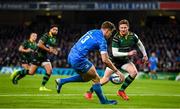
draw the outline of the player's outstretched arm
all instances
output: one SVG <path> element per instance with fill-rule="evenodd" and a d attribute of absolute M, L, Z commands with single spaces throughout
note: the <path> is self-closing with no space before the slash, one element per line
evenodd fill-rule
<path fill-rule="evenodd" d="M 120 52 L 119 53 L 118 48 L 112 47 L 112 53 L 114 57 L 120 57 L 129 56 L 133 56 L 137 55 L 137 51 L 136 50 L 132 50 L 128 52 Z"/>
<path fill-rule="evenodd" d="M 123 74 L 115 67 L 109 58 L 109 57 L 108 53 L 101 53 L 101 57 L 103 62 L 104 63 L 111 69 L 115 72 L 113 73 L 116 73 L 118 76 L 119 74 L 119 76 L 122 82 L 123 80 L 124 82 L 124 78 L 125 79 Z"/>
<path fill-rule="evenodd" d="M 143 55 L 143 58 L 144 62 L 147 62 L 148 60 L 147 54 L 144 46 L 140 40 L 138 40 L 137 44 L 139 48 Z"/>

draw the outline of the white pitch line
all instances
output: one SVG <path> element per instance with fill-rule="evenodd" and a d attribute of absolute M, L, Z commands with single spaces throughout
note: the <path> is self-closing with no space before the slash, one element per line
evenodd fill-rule
<path fill-rule="evenodd" d="M 26 96 L 24 97 L 29 96 L 83 96 L 83 94 L 3 94 L 1 93 L 0 95 L 1 97 L 4 96 L 6 97 L 7 95 L 7 97 L 12 96 Z M 180 97 L 180 94 L 127 94 L 130 96 L 171 96 Z M 104 95 L 113 96 L 118 96 L 115 94 L 106 94 Z"/>
<path fill-rule="evenodd" d="M 128 108 L 81 108 L 83 107 L 75 108 L 61 108 L 63 107 L 55 108 L 48 108 L 44 107 L 46 108 L 0 108 L 1 109 L 180 109 L 180 108 L 142 108 L 144 107 L 136 108 L 132 108 L 134 107 L 130 108 L 132 107 Z"/>

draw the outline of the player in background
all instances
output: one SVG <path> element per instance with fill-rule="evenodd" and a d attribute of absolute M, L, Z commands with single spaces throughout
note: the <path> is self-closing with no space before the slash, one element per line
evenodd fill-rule
<path fill-rule="evenodd" d="M 152 51 L 151 56 L 149 59 L 149 63 L 150 75 L 150 79 L 158 79 L 157 73 L 156 73 L 158 61 L 158 57 L 157 59 L 155 52 L 153 52 Z"/>
<path fill-rule="evenodd" d="M 42 35 L 42 36 L 39 41 L 37 45 L 38 45 L 38 47 L 33 56 L 33 57 L 30 68 L 29 69 L 29 70 L 24 69 L 24 70 L 16 72 L 15 72 L 11 75 L 13 75 L 13 80 L 15 80 L 17 84 L 17 81 L 21 79 L 22 78 L 17 78 L 28 74 L 29 75 L 34 75 L 38 67 L 39 66 L 43 66 L 45 68 L 46 72 L 45 76 L 43 78 L 41 86 L 39 89 L 41 91 L 50 91 L 52 90 L 45 87 L 45 86 L 50 77 L 52 73 L 52 66 L 50 60 L 48 59 L 48 55 L 49 53 L 57 55 L 58 54 L 57 47 L 56 49 L 57 45 L 56 36 L 58 32 L 58 26 L 56 25 L 52 25 L 50 28 L 49 32 Z"/>
<path fill-rule="evenodd" d="M 30 36 L 28 40 L 26 40 L 20 45 L 18 51 L 19 49 L 20 55 L 20 59 L 21 65 L 23 68 L 23 70 L 19 71 L 23 74 L 17 76 L 16 78 L 12 78 L 15 76 L 15 73 L 12 74 L 11 77 L 13 84 L 17 84 L 17 81 L 25 76 L 22 72 L 24 69 L 27 70 L 29 70 L 30 66 L 30 64 L 32 60 L 33 56 L 32 58 L 32 54 L 37 48 L 37 42 L 36 44 L 37 37 L 37 33 L 33 32 L 29 34 L 31 35 Z"/>
<path fill-rule="evenodd" d="M 129 24 L 128 20 L 124 19 L 120 21 L 119 22 L 119 30 L 115 35 L 113 38 L 112 43 L 112 61 L 114 64 L 118 69 L 122 69 L 128 72 L 129 74 L 125 79 L 125 80 L 120 88 L 117 92 L 117 95 L 122 97 L 125 100 L 129 100 L 129 97 L 126 95 L 125 90 L 134 80 L 138 72 L 136 68 L 131 59 L 133 56 L 137 55 L 136 46 L 138 46 L 143 55 L 143 60 L 147 62 L 148 58 L 144 47 L 142 43 L 138 37 L 135 33 L 129 31 Z M 100 81 L 101 85 L 103 85 L 107 83 L 109 81 L 110 77 L 114 72 L 111 68 L 107 67 L 106 68 L 103 78 Z M 90 99 L 92 99 L 93 88 L 91 87 L 89 91 L 86 92 L 85 97 L 85 98 Z"/>
<path fill-rule="evenodd" d="M 111 35 L 115 28 L 114 24 L 108 21 L 106 21 L 101 25 L 101 29 L 96 29 L 88 31 L 87 33 L 80 38 L 76 44 L 72 47 L 70 52 L 68 56 L 68 62 L 71 66 L 74 70 L 75 69 L 78 74 L 75 76 L 70 77 L 68 78 L 60 79 L 60 78 L 55 80 L 57 84 L 57 92 L 60 93 L 62 86 L 67 83 L 74 82 L 86 82 L 92 80 L 94 84 L 93 85 L 92 87 L 99 99 L 101 104 L 117 104 L 117 101 L 113 100 L 107 100 L 102 91 L 100 82 L 100 78 L 95 68 L 95 67 L 87 58 L 88 53 L 91 51 L 99 50 L 99 51 L 101 55 L 102 61 L 118 75 L 119 75 L 122 80 L 123 81 L 124 81 L 124 77 L 122 73 L 114 66 L 109 58 L 107 51 L 107 43 L 105 38 L 109 39 Z"/>

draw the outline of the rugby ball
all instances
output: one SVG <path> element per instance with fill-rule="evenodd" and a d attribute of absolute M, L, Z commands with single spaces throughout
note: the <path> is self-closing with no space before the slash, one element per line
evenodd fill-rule
<path fill-rule="evenodd" d="M 110 81 L 114 84 L 122 84 L 122 82 L 117 74 L 113 73 L 110 77 Z"/>

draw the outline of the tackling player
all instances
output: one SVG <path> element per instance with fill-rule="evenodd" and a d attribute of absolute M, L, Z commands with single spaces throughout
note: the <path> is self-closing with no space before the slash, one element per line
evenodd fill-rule
<path fill-rule="evenodd" d="M 112 61 L 114 64 L 118 69 L 122 69 L 128 72 L 129 74 L 125 79 L 125 80 L 121 87 L 117 92 L 117 95 L 122 97 L 124 100 L 128 100 L 130 98 L 126 95 L 125 90 L 131 83 L 132 83 L 136 76 L 138 72 L 136 68 L 131 59 L 133 56 L 137 55 L 137 50 L 136 52 L 135 47 L 138 46 L 141 51 L 143 55 L 143 59 L 144 61 L 148 61 L 148 58 L 144 47 L 142 43 L 138 37 L 135 33 L 129 31 L 129 24 L 128 20 L 124 19 L 119 22 L 119 32 L 117 32 L 113 38 L 112 45 Z M 105 73 L 103 77 L 100 81 L 100 82 L 102 85 L 106 84 L 109 80 L 110 77 L 114 72 L 111 68 L 107 67 L 105 71 Z M 93 88 L 91 87 L 89 91 L 86 92 L 85 97 L 85 98 L 90 99 L 92 99 Z"/>
<path fill-rule="evenodd" d="M 115 25 L 110 22 L 106 21 L 101 25 L 101 29 L 96 29 L 88 31 L 87 33 L 80 38 L 76 44 L 72 47 L 70 52 L 68 56 L 68 62 L 71 66 L 73 68 L 77 71 L 78 75 L 67 78 L 61 79 L 56 79 L 57 87 L 57 92 L 60 93 L 62 86 L 67 83 L 72 82 L 86 82 L 92 80 L 94 83 L 92 87 L 99 99 L 101 104 L 117 104 L 117 101 L 115 100 L 107 100 L 107 99 L 104 95 L 101 88 L 100 79 L 99 75 L 98 75 L 94 65 L 87 59 L 88 52 L 98 50 L 101 54 L 102 61 L 117 74 L 121 77 L 122 81 L 124 80 L 124 76 L 123 75 L 112 63 L 109 58 L 107 51 L 107 43 L 105 39 L 105 38 L 109 39 L 112 33 L 115 29 Z"/>

